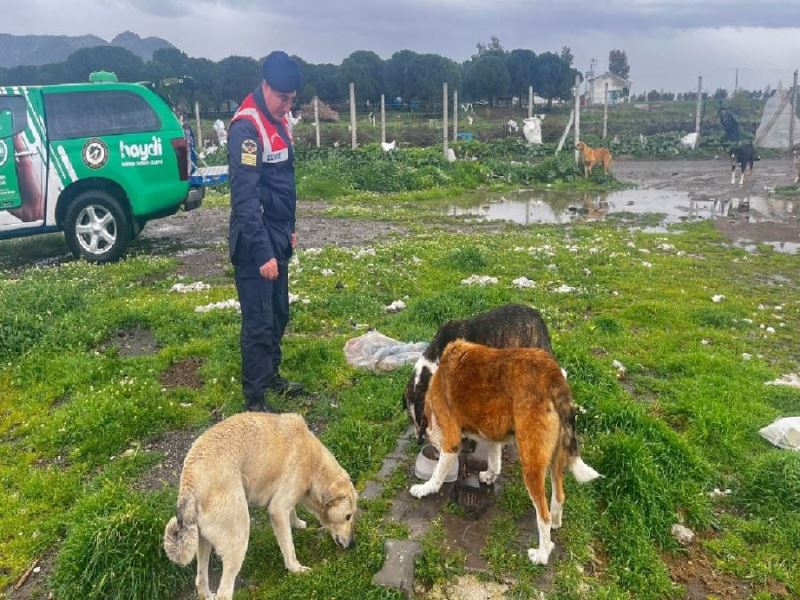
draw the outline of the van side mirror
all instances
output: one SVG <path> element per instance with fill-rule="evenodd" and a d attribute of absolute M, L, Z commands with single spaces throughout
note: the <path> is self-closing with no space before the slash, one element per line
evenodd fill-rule
<path fill-rule="evenodd" d="M 0 139 L 5 138 L 11 137 L 14 133 L 14 124 L 13 113 L 8 110 L 0 110 Z"/>

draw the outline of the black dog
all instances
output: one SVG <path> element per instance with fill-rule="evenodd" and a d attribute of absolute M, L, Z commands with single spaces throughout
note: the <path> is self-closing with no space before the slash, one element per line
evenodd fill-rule
<path fill-rule="evenodd" d="M 741 174 L 739 184 L 743 186 L 745 175 L 745 170 L 748 165 L 750 174 L 752 178 L 753 162 L 760 160 L 756 153 L 755 149 L 752 143 L 746 142 L 732 148 L 730 154 L 732 161 L 732 169 L 731 184 L 735 184 L 735 174 L 737 165 L 740 165 Z"/>
<path fill-rule="evenodd" d="M 468 341 L 496 348 L 541 348 L 553 354 L 548 330 L 538 311 L 524 305 L 510 304 L 478 315 L 469 319 L 449 321 L 439 328 L 433 340 L 415 365 L 414 370 L 405 390 L 403 400 L 404 406 L 415 426 L 419 443 L 423 442 L 427 426 L 424 415 L 424 400 L 431 378 L 438 366 L 438 361 L 447 345 L 457 339 L 464 339 Z"/>

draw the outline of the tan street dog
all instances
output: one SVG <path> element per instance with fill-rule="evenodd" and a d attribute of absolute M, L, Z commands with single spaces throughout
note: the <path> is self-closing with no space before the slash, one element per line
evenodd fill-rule
<path fill-rule="evenodd" d="M 604 148 L 592 148 L 583 142 L 579 142 L 575 147 L 580 151 L 584 167 L 585 177 L 588 178 L 596 164 L 602 164 L 606 176 L 612 161 L 612 157 L 610 151 Z"/>
<path fill-rule="evenodd" d="M 267 506 L 271 524 L 287 569 L 295 573 L 309 570 L 297 560 L 290 527 L 305 529 L 306 523 L 295 514 L 295 505 L 300 503 L 313 513 L 339 546 L 346 548 L 353 542 L 357 495 L 349 477 L 333 456 L 310 431 L 302 417 L 295 414 L 271 414 L 248 412 L 235 415 L 212 427 L 196 440 L 187 455 L 181 474 L 176 516 L 171 519 L 165 529 L 164 548 L 168 557 L 174 562 L 185 566 L 197 555 L 196 589 L 201 599 L 229 600 L 233 597 L 234 582 L 244 560 L 249 540 L 250 520 L 248 505 Z M 223 561 L 223 571 L 216 597 L 209 590 L 208 564 L 212 547 Z"/>
<path fill-rule="evenodd" d="M 428 389 L 424 407 L 430 441 L 441 452 L 430 481 L 410 487 L 410 493 L 417 498 L 438 492 L 453 461 L 457 460 L 462 434 L 490 442 L 487 470 L 479 473 L 481 483 L 492 484 L 500 474 L 502 445 L 516 439 L 524 481 L 537 513 L 539 547 L 528 549 L 529 559 L 536 564 L 546 564 L 554 546 L 550 538 L 550 530 L 561 526 L 564 499 L 563 472 L 567 466 L 580 483 L 586 483 L 600 476 L 579 457 L 575 429 L 575 409 L 570 389 L 556 361 L 549 352 L 536 348 L 515 348 L 497 349 L 458 340 L 447 345 Z M 545 477 L 549 467 L 551 473 L 552 495 L 549 510 L 545 494 Z"/>

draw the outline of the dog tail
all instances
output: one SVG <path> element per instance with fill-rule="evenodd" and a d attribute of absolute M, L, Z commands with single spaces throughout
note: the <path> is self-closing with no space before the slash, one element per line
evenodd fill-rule
<path fill-rule="evenodd" d="M 568 455 L 568 467 L 579 483 L 587 483 L 601 476 L 598 472 L 584 462 L 579 453 L 577 437 L 575 431 L 577 409 L 573 402 L 568 387 L 565 382 L 565 393 L 557 395 L 556 407 L 561 423 L 561 437 L 562 451 Z"/>
<path fill-rule="evenodd" d="M 165 528 L 164 541 L 164 549 L 169 559 L 182 566 L 186 566 L 196 555 L 199 542 L 199 533 L 197 521 L 196 501 L 191 491 L 182 491 L 179 496 L 177 504 L 177 516 L 170 519 Z"/>

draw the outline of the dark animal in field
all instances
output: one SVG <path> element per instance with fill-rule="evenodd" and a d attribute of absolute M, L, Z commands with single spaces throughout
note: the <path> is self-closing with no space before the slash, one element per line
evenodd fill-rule
<path fill-rule="evenodd" d="M 731 184 L 735 184 L 736 167 L 740 166 L 740 178 L 739 185 L 743 185 L 745 177 L 746 170 L 748 170 L 752 178 L 753 162 L 760 160 L 752 143 L 747 142 L 738 145 L 731 148 L 730 155 L 732 160 L 731 167 L 732 171 L 731 180 Z"/>

